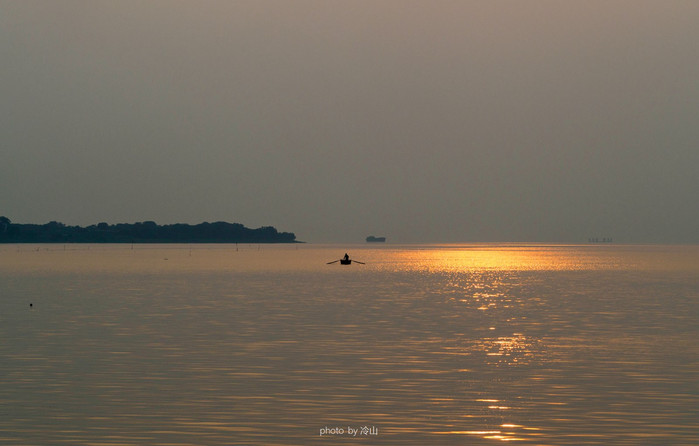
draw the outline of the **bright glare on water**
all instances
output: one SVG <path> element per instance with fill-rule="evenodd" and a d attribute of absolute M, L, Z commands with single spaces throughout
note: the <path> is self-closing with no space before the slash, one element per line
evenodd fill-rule
<path fill-rule="evenodd" d="M 402 445 L 472 444 L 492 445 L 507 442 L 548 445 L 699 445 L 699 246 L 550 245 L 387 245 L 282 245 L 0 245 L 0 444 L 71 445 L 391 444 Z M 347 253 L 364 264 L 327 264 Z"/>

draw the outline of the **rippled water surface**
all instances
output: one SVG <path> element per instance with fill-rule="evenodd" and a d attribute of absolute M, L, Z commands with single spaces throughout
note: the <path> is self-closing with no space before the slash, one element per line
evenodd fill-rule
<path fill-rule="evenodd" d="M 407 445 L 519 443 L 549 445 L 699 445 L 699 246 L 429 245 L 421 246 L 209 245 L 126 246 L 113 245 L 1 245 L 0 250 L 0 444 L 72 445 L 385 444 Z M 326 265 L 346 252 L 366 264 Z"/>

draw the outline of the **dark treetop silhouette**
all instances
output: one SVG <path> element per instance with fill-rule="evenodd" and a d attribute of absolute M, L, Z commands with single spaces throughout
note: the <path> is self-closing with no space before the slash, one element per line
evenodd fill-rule
<path fill-rule="evenodd" d="M 297 243 L 295 233 L 279 232 L 273 227 L 269 226 L 251 229 L 237 223 L 216 222 L 212 223 L 205 222 L 195 225 L 183 224 L 159 225 L 152 221 L 140 222 L 129 224 L 120 223 L 116 224 L 101 223 L 85 227 L 69 226 L 53 221 L 42 225 L 13 223 L 6 217 L 0 217 L 0 243 Z"/>

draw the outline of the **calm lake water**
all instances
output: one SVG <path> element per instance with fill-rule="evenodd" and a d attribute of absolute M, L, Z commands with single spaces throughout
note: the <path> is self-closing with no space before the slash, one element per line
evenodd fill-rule
<path fill-rule="evenodd" d="M 86 245 L 0 245 L 0 444 L 23 445 L 304 445 L 309 444 L 492 445 L 507 441 L 543 445 L 699 445 L 699 246 L 549 245 L 315 245 Z M 325 264 L 347 253 L 366 265 Z"/>

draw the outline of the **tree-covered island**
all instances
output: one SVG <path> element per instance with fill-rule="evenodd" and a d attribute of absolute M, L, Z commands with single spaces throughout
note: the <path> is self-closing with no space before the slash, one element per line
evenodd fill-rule
<path fill-rule="evenodd" d="M 273 227 L 269 226 L 252 229 L 238 223 L 217 222 L 211 223 L 206 222 L 195 225 L 183 224 L 159 225 L 152 221 L 139 222 L 131 224 L 122 223 L 116 224 L 101 223 L 85 227 L 67 225 L 54 221 L 42 225 L 36 224 L 22 224 L 12 223 L 8 217 L 0 217 L 0 243 L 297 243 L 295 233 L 279 232 Z"/>

